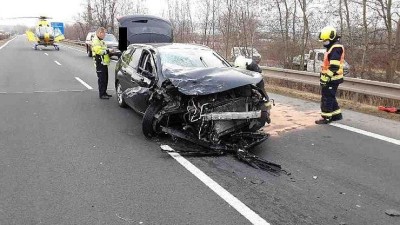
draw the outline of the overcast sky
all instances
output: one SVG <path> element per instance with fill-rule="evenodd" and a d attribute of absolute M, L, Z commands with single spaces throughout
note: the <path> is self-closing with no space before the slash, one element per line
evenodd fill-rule
<path fill-rule="evenodd" d="M 7 25 L 23 24 L 31 26 L 35 25 L 37 21 L 33 19 L 19 19 L 9 20 L 4 18 L 22 17 L 33 16 L 39 16 L 43 15 L 48 16 L 53 18 L 52 21 L 69 22 L 74 21 L 78 13 L 81 12 L 83 7 L 82 4 L 85 4 L 86 0 L 0 0 L 0 24 L 9 24 Z M 166 0 L 147 0 L 147 7 L 149 10 L 149 14 L 154 15 L 161 16 L 162 12 L 166 7 Z"/>

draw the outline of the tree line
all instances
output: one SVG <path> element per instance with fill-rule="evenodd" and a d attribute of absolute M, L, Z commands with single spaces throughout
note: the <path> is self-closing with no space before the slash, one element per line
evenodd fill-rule
<path fill-rule="evenodd" d="M 262 64 L 288 68 L 293 68 L 293 57 L 301 54 L 301 64 L 305 64 L 304 55 L 311 49 L 322 48 L 322 44 L 318 40 L 318 33 L 325 25 L 333 25 L 337 30 L 346 49 L 346 60 L 351 66 L 351 76 L 369 79 L 396 83 L 400 83 L 400 0 L 166 0 L 166 7 L 160 16 L 169 19 L 173 25 L 175 42 L 199 43 L 211 47 L 229 60 L 231 56 L 231 49 L 236 46 L 249 47 L 255 47 L 262 56 Z M 123 15 L 142 14 L 148 13 L 149 0 L 83 0 L 82 5 L 82 10 L 78 17 L 79 22 L 66 28 L 66 33 L 71 39 L 84 38 L 88 31 L 100 26 L 106 27 L 112 34 L 117 32 L 116 18 Z"/>

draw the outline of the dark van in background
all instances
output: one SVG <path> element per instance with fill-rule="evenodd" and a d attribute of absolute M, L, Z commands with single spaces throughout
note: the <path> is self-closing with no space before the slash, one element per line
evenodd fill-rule
<path fill-rule="evenodd" d="M 173 43 L 173 30 L 172 25 L 170 21 L 159 17 L 147 15 L 131 15 L 122 17 L 118 18 L 119 26 L 119 49 L 124 52 L 130 44 L 143 43 Z"/>

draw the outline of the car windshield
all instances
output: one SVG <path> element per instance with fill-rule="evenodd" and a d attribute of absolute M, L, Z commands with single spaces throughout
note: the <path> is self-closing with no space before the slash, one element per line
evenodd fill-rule
<path fill-rule="evenodd" d="M 104 41 L 113 42 L 117 42 L 116 37 L 112 34 L 106 34 L 104 40 Z"/>
<path fill-rule="evenodd" d="M 191 68 L 212 67 L 228 67 L 228 65 L 211 50 L 187 49 L 160 49 L 159 51 L 160 53 L 161 63 L 163 67 L 180 67 Z"/>

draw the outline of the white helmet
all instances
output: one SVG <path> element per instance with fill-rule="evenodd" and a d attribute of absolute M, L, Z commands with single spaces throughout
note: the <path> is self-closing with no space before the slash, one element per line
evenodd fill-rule
<path fill-rule="evenodd" d="M 249 65 L 252 63 L 252 59 L 248 59 L 243 56 L 242 57 L 241 55 L 237 57 L 234 62 L 234 67 L 243 68 L 241 69 L 246 69 L 248 64 Z"/>

